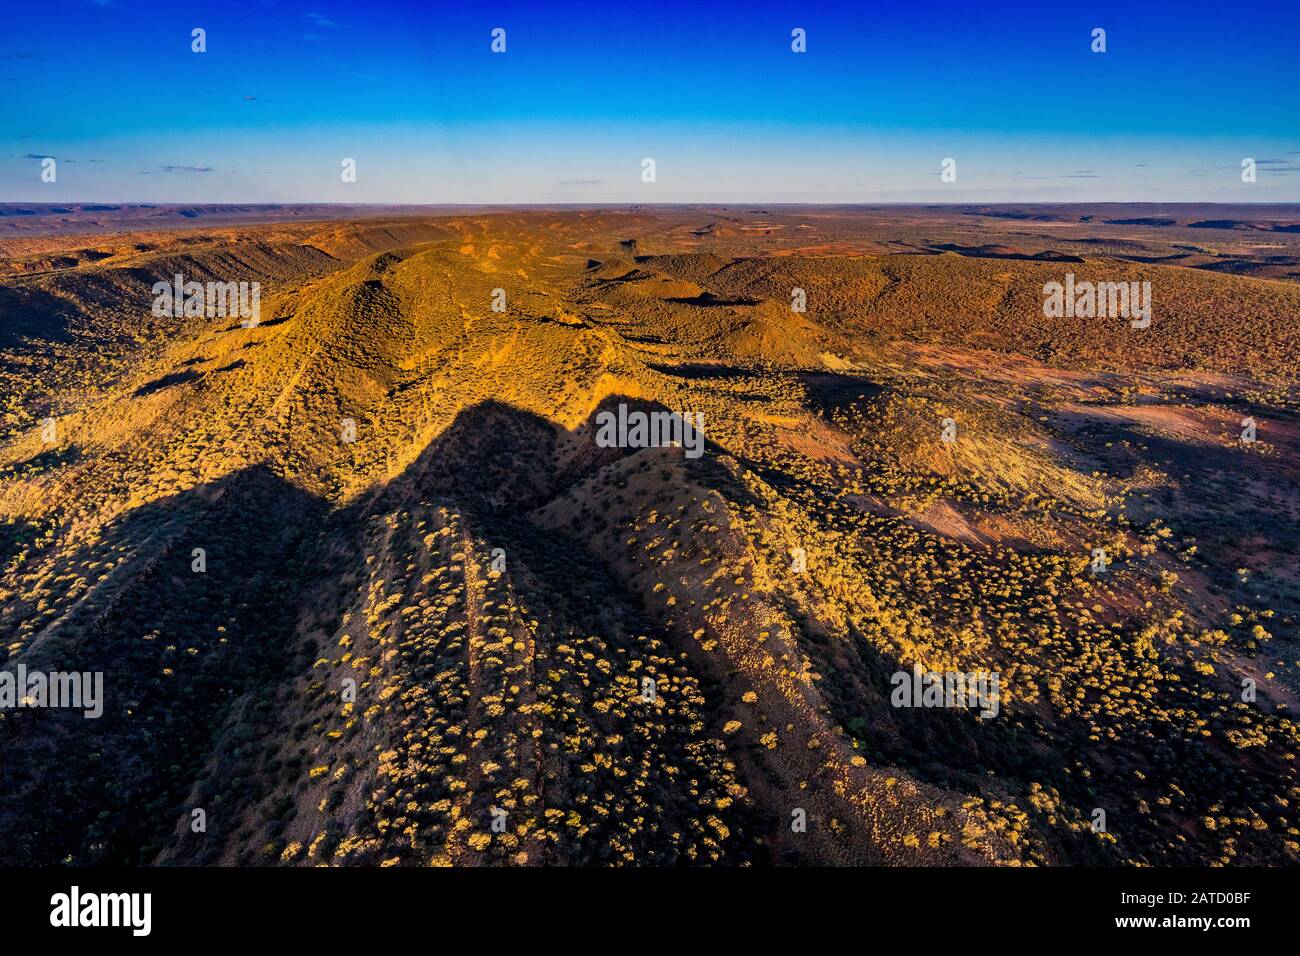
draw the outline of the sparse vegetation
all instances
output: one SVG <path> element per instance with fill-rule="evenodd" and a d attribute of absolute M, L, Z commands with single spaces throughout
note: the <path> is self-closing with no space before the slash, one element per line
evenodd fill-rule
<path fill-rule="evenodd" d="M 7 863 L 220 863 L 315 866 L 777 863 L 1268 864 L 1300 862 L 1297 594 L 1300 285 L 1270 271 L 1261 279 L 1195 262 L 1149 266 L 1060 237 L 1080 276 L 1159 278 L 1156 321 L 1140 334 L 1119 321 L 1042 319 L 1040 288 L 1062 268 L 1038 249 L 938 251 L 846 213 L 805 224 L 796 210 L 715 221 L 695 210 L 657 213 L 527 213 L 107 236 L 9 251 L 0 297 L 0 649 L 6 665 L 104 671 L 104 718 L 44 710 L 0 712 L 0 860 Z M 148 284 L 175 271 L 220 277 L 231 270 L 264 283 L 262 323 L 150 317 Z M 617 405 L 702 413 L 708 450 L 598 448 L 592 437 L 595 414 Z M 1000 674 L 1000 715 L 891 707 L 890 674 L 912 669 Z M 1258 442 L 1239 440 L 1243 416 L 1260 421 Z M 789 311 L 793 286 L 807 290 L 808 313 Z"/>

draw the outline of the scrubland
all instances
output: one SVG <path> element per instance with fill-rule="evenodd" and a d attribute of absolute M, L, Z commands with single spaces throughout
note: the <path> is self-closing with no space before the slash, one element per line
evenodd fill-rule
<path fill-rule="evenodd" d="M 0 712 L 0 861 L 7 863 L 320 865 L 1295 864 L 1300 858 L 1295 709 L 1300 686 L 1297 594 L 1300 286 L 1277 259 L 1254 271 L 1236 228 L 1083 223 L 1049 236 L 990 212 L 678 210 L 473 214 L 62 237 L 10 248 L 0 283 L 0 655 L 6 666 L 104 672 L 105 716 L 29 709 Z M 1118 318 L 1044 319 L 1042 286 L 1069 271 L 1081 281 L 1151 281 L 1155 316 L 1146 330 Z M 179 273 L 198 281 L 260 281 L 261 321 L 153 316 L 149 286 Z M 602 448 L 593 441 L 595 416 L 618 405 L 703 414 L 706 448 Z M 1000 713 L 891 707 L 891 674 L 912 670 L 1000 673 Z M 1178 252 L 1190 233 L 1224 252 Z"/>

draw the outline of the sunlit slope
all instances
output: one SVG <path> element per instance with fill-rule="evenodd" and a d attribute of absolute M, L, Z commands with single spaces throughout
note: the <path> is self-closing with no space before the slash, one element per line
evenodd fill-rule
<path fill-rule="evenodd" d="M 1040 288 L 1063 268 L 1119 280 L 1137 266 L 895 255 L 876 259 L 698 251 L 651 215 L 517 215 L 243 230 L 26 275 L 0 288 L 5 382 L 14 382 L 0 459 L 0 621 L 7 664 L 103 670 L 109 701 L 100 720 L 51 710 L 6 712 L 0 754 L 14 782 L 0 798 L 5 861 L 341 864 L 762 863 L 994 864 L 1295 862 L 1295 590 L 1284 574 L 1297 539 L 1297 404 L 1284 359 L 1295 357 L 1296 293 L 1285 283 L 1165 267 L 1140 272 L 1175 289 L 1144 331 L 1119 320 L 1043 320 Z M 150 282 L 174 269 L 195 277 L 247 275 L 264 283 L 261 320 L 147 318 Z M 913 669 L 1001 674 L 1000 713 L 893 707 L 891 677 Z M 596 415 L 619 407 L 702 414 L 704 451 L 597 446 Z M 1246 358 L 1250 333 L 1226 317 L 1233 308 L 1268 335 Z M 1238 440 L 1244 415 L 1260 421 L 1258 443 Z M 806 291 L 807 312 L 791 312 L 791 289 Z M 1245 677 L 1258 684 L 1258 701 L 1241 700 Z"/>

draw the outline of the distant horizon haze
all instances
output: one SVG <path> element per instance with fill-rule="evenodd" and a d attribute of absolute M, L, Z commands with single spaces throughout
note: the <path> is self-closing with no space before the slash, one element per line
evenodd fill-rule
<path fill-rule="evenodd" d="M 1300 5 L 1273 6 L 1263 13 L 1161 2 L 949 3 L 936 11 L 913 4 L 750 3 L 743 10 L 665 2 L 650 10 L 574 2 L 545 7 L 505 1 L 486 9 L 439 9 L 409 0 L 379 0 L 362 8 L 337 0 L 236 1 L 183 10 L 163 0 L 64 0 L 55 7 L 10 4 L 0 53 L 0 194 L 18 202 L 237 203 L 553 205 L 735 203 L 1297 202 L 1300 194 L 1300 75 L 1295 70 Z M 791 50 L 794 29 L 806 31 L 806 53 Z M 58 163 L 55 181 L 41 180 L 46 157 Z M 1255 182 L 1242 182 L 1241 163 L 1255 160 Z M 1106 52 L 1091 50 L 1096 29 L 1106 30 Z M 655 181 L 642 182 L 643 160 L 655 160 Z M 492 33 L 504 29 L 505 52 L 492 52 Z M 943 181 L 940 164 L 954 159 L 955 181 Z M 355 160 L 355 181 L 343 181 L 343 161 Z M 204 52 L 192 51 L 194 30 L 203 30 Z"/>

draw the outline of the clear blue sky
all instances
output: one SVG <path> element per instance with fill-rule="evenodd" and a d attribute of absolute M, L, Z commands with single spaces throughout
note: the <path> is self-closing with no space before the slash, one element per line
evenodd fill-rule
<path fill-rule="evenodd" d="M 0 0 L 0 201 L 340 202 L 1055 201 L 1300 201 L 1300 2 L 1154 2 L 856 0 L 832 3 L 715 2 L 440 2 L 436 0 L 210 0 Z M 1242 157 L 1259 160 L 1257 183 L 1240 182 Z M 59 160 L 57 183 L 39 180 L 44 155 Z M 790 31 L 806 28 L 808 53 L 790 52 Z M 957 159 L 957 183 L 940 182 L 940 161 Z M 1092 28 L 1107 30 L 1107 53 L 1090 52 Z M 207 53 L 190 52 L 193 27 L 207 30 Z M 489 51 L 493 27 L 506 29 L 507 53 Z M 342 159 L 357 160 L 357 182 L 340 181 Z M 640 181 L 644 157 L 657 161 L 657 182 Z"/>

